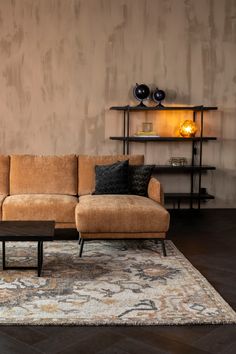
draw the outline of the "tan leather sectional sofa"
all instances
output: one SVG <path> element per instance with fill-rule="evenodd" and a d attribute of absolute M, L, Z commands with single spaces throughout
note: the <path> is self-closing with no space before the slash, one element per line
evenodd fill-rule
<path fill-rule="evenodd" d="M 91 195 L 95 188 L 95 165 L 102 164 L 109 164 L 129 158 L 129 164 L 139 165 L 144 163 L 144 157 L 140 155 L 89 156 L 83 155 L 79 156 L 73 155 L 55 156 L 13 155 L 11 156 L 0 156 L 0 220 L 55 220 L 57 228 L 77 228 L 83 239 L 100 238 L 121 238 L 125 237 L 132 238 L 164 238 L 169 226 L 169 214 L 163 206 L 163 197 L 160 183 L 155 178 L 151 178 L 148 188 L 148 198 L 135 195 Z"/>

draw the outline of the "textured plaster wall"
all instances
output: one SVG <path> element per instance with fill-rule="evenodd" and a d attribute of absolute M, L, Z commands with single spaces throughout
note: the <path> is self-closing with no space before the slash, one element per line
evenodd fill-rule
<path fill-rule="evenodd" d="M 50 154 L 83 153 L 101 154 L 122 152 L 121 145 L 108 139 L 110 135 L 119 135 L 122 131 L 121 114 L 109 110 L 110 105 L 133 103 L 132 88 L 135 82 L 144 82 L 153 87 L 157 85 L 167 91 L 166 104 L 194 104 L 217 105 L 220 110 L 206 115 L 205 134 L 218 135 L 218 141 L 205 144 L 203 162 L 216 165 L 218 170 L 203 177 L 203 186 L 216 195 L 216 200 L 205 205 L 211 207 L 236 207 L 236 59 L 236 0 L 0 0 L 0 153 L 27 153 Z M 166 163 L 170 156 L 190 156 L 190 146 L 183 144 L 150 144 L 132 145 L 132 152 L 145 153 L 146 162 Z M 142 121 L 152 121 L 159 134 L 164 135 L 174 134 L 180 122 L 189 116 L 180 113 L 133 115 L 131 133 L 141 128 Z M 177 188 L 184 191 L 189 188 L 187 179 L 180 176 L 160 176 L 166 190 L 173 191 Z"/>

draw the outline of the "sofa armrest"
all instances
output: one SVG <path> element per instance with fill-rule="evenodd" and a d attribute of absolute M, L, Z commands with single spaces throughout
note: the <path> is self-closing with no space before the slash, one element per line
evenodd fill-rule
<path fill-rule="evenodd" d="M 163 205 L 164 205 L 164 195 L 162 186 L 160 182 L 156 178 L 152 177 L 151 178 L 148 185 L 148 197 L 153 200 Z"/>

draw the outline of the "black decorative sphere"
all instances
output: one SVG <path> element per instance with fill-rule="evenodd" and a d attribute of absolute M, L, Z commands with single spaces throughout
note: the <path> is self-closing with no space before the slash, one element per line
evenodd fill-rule
<path fill-rule="evenodd" d="M 150 90 L 148 86 L 144 84 L 136 84 L 136 85 L 133 90 L 134 97 L 138 100 L 142 102 L 144 100 L 148 98 L 150 94 Z"/>
<path fill-rule="evenodd" d="M 157 88 L 153 91 L 152 97 L 155 102 L 160 104 L 161 101 L 164 100 L 165 96 L 166 96 L 164 91 Z"/>

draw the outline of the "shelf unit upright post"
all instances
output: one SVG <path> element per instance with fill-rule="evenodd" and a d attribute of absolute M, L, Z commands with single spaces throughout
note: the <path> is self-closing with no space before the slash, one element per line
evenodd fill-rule
<path fill-rule="evenodd" d="M 123 136 L 126 136 L 126 112 L 124 109 L 123 114 Z M 126 143 L 124 139 L 123 144 L 123 155 L 127 154 L 126 153 Z"/>
<path fill-rule="evenodd" d="M 203 109 L 200 113 L 200 144 L 199 161 L 199 168 L 200 166 L 199 173 L 198 191 L 198 209 L 200 209 L 201 199 L 200 201 L 201 189 L 202 172 L 201 168 L 202 164 L 202 150 L 203 146 L 202 142 L 203 134 Z"/>
<path fill-rule="evenodd" d="M 127 112 L 127 134 L 126 149 L 126 153 L 128 156 L 129 152 L 129 144 L 130 128 L 130 111 L 128 107 Z"/>
<path fill-rule="evenodd" d="M 198 209 L 200 209 L 201 203 L 201 197 L 200 199 L 201 194 L 201 190 L 202 170 L 202 161 L 203 141 L 203 128 L 204 110 L 202 109 L 200 112 L 200 127 L 199 154 L 199 162 L 198 167 L 199 165 L 198 182 L 198 199 L 197 201 L 198 205 Z M 195 161 L 195 157 L 197 153 L 196 143 L 193 139 L 192 144 L 192 164 L 193 168 L 196 164 Z M 193 195 L 194 191 L 194 171 L 191 171 L 191 195 Z M 198 112 L 198 111 L 193 110 L 193 122 L 196 122 L 196 116 Z M 192 210 L 193 206 L 193 198 L 191 198 L 190 201 L 190 207 Z"/>
<path fill-rule="evenodd" d="M 192 150 L 191 165 L 194 166 L 195 166 L 195 156 L 197 152 L 195 144 L 195 142 L 193 139 L 192 144 Z M 191 192 L 190 190 L 191 195 L 193 195 L 194 189 L 194 172 L 192 169 L 191 174 Z M 196 111 L 193 111 L 193 122 L 196 122 Z M 193 200 L 191 197 L 190 202 L 190 207 L 192 210 L 193 206 Z"/>
<path fill-rule="evenodd" d="M 174 167 L 170 165 L 155 165 L 155 172 L 166 172 L 175 173 L 177 172 L 190 173 L 190 193 L 165 193 L 165 200 L 172 200 L 175 207 L 175 201 L 178 201 L 178 208 L 180 208 L 180 204 L 182 200 L 190 200 L 190 207 L 192 210 L 196 200 L 198 209 L 201 209 L 201 201 L 210 199 L 214 199 L 214 196 L 207 193 L 202 193 L 202 171 L 215 170 L 215 166 L 207 166 L 202 164 L 203 142 L 210 140 L 216 140 L 216 137 L 208 137 L 203 135 L 204 112 L 206 111 L 217 110 L 217 107 L 195 106 L 160 107 L 160 106 L 153 107 L 133 106 L 125 105 L 127 106 L 120 106 L 110 107 L 110 110 L 123 111 L 123 136 L 113 136 L 109 138 L 113 140 L 123 141 L 123 154 L 125 155 L 130 153 L 130 142 L 161 142 L 188 141 L 192 142 L 192 148 L 191 165 L 189 166 Z M 182 111 L 188 110 L 193 112 L 193 120 L 195 123 L 199 112 L 200 114 L 200 123 L 199 136 L 190 138 L 178 137 L 144 137 L 130 136 L 130 112 L 149 111 L 169 111 L 175 111 L 173 110 Z M 197 193 L 194 192 L 194 175 L 198 173 L 198 184 Z M 197 148 L 196 143 L 199 143 L 199 159 L 198 163 L 196 162 Z"/>

